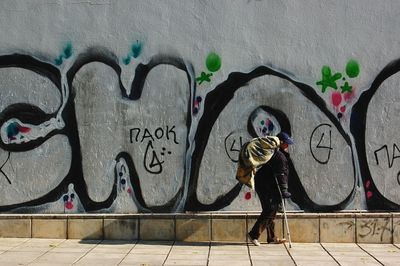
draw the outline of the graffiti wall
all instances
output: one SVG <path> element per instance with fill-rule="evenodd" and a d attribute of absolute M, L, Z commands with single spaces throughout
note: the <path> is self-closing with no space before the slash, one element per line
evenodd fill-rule
<path fill-rule="evenodd" d="M 397 1 L 386 1 L 377 5 L 372 1 L 264 1 L 252 0 L 216 1 L 40 0 L 36 1 L 0 1 L 0 213 L 73 213 L 94 212 L 121 213 L 207 211 L 245 211 L 260 210 L 260 205 L 255 192 L 238 183 L 235 176 L 240 148 L 253 137 L 271 135 L 284 131 L 293 137 L 295 144 L 290 147 L 289 209 L 309 212 L 351 210 L 400 210 L 400 141 L 398 137 L 400 103 L 400 33 Z"/>

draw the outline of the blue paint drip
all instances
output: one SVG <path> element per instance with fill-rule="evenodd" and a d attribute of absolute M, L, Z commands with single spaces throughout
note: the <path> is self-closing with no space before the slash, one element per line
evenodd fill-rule
<path fill-rule="evenodd" d="M 131 61 L 131 59 L 129 55 L 128 56 L 122 59 L 123 63 L 126 65 L 128 65 Z"/>
<path fill-rule="evenodd" d="M 59 57 L 60 58 L 55 59 L 55 64 L 59 66 L 63 63 L 63 58 L 61 54 Z"/>
<path fill-rule="evenodd" d="M 130 53 L 126 56 L 127 57 L 122 58 L 122 62 L 126 65 L 130 64 L 131 60 L 131 57 L 135 58 L 139 57 L 142 51 L 142 43 L 137 40 L 136 43 L 132 44 Z"/>
<path fill-rule="evenodd" d="M 14 122 L 10 124 L 7 128 L 7 134 L 8 138 L 11 138 L 15 136 L 19 133 L 18 124 Z"/>
<path fill-rule="evenodd" d="M 63 63 L 63 60 L 64 58 L 67 59 L 72 56 L 73 52 L 72 43 L 70 42 L 68 42 L 63 49 L 63 53 L 56 59 L 55 60 L 55 64 L 59 66 Z"/>
<path fill-rule="evenodd" d="M 65 47 L 64 50 L 64 57 L 67 59 L 72 56 L 72 43 L 70 42 L 68 42 Z"/>
<path fill-rule="evenodd" d="M 141 54 L 142 48 L 142 43 L 137 40 L 136 43 L 134 43 L 131 47 L 131 52 L 133 57 L 136 58 Z"/>

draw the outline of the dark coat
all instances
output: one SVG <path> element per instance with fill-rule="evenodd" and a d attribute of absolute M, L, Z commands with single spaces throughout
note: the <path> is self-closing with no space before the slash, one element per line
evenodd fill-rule
<path fill-rule="evenodd" d="M 280 201 L 281 197 L 275 179 L 276 178 L 279 184 L 279 186 L 282 192 L 286 192 L 288 189 L 288 179 L 289 169 L 288 162 L 289 154 L 280 150 L 276 150 L 272 158 L 256 172 L 255 179 L 255 185 L 256 191 L 259 195 L 260 193 L 267 194 L 272 200 Z"/>

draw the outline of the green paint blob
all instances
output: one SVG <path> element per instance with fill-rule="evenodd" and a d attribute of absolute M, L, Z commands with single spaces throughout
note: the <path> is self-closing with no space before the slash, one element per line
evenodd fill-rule
<path fill-rule="evenodd" d="M 354 78 L 358 76 L 360 72 L 360 68 L 358 62 L 354 60 L 351 60 L 347 63 L 346 68 L 346 73 L 350 78 Z"/>
<path fill-rule="evenodd" d="M 329 66 L 323 66 L 321 70 L 322 75 L 322 79 L 321 80 L 316 82 L 317 85 L 321 85 L 322 87 L 322 91 L 323 93 L 330 87 L 336 90 L 337 90 L 337 86 L 336 81 L 343 77 L 341 73 L 336 73 L 333 75 L 332 76 L 332 72 Z"/>
<path fill-rule="evenodd" d="M 221 65 L 221 58 L 215 53 L 211 52 L 207 57 L 206 62 L 206 66 L 209 71 L 214 72 L 218 71 L 220 69 Z"/>
<path fill-rule="evenodd" d="M 321 71 L 324 78 L 325 77 L 330 76 L 331 74 L 331 70 L 329 66 L 323 66 Z"/>

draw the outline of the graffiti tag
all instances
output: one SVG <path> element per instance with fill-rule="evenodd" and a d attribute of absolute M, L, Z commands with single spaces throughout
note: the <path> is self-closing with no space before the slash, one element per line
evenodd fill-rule
<path fill-rule="evenodd" d="M 383 150 L 387 151 L 386 152 L 386 156 L 389 168 L 392 168 L 393 164 L 395 159 L 400 158 L 400 151 L 397 145 L 394 142 L 392 149 L 392 157 L 390 158 L 389 150 L 387 145 L 384 145 L 380 148 L 374 151 L 374 153 L 377 165 L 379 165 L 378 153 Z"/>
<path fill-rule="evenodd" d="M 310 150 L 313 157 L 316 161 L 322 164 L 327 164 L 330 158 L 331 152 L 333 150 L 332 146 L 331 131 L 332 126 L 324 123 L 325 124 L 321 124 L 314 129 L 311 135 L 310 140 Z M 314 144 L 317 143 L 316 145 Z"/>
<path fill-rule="evenodd" d="M 384 224 L 377 219 L 367 220 L 362 220 L 360 221 L 361 223 L 359 236 L 363 238 L 367 236 L 380 236 L 380 240 L 383 241 L 383 237 L 386 231 L 387 232 L 391 232 L 389 224 L 390 220 L 389 218 L 385 218 L 384 220 Z M 362 233 L 363 230 L 366 233 Z"/>
<path fill-rule="evenodd" d="M 383 151 L 386 155 L 387 162 L 388 166 L 389 169 L 393 167 L 394 161 L 396 159 L 400 158 L 400 151 L 398 147 L 395 143 L 393 143 L 391 156 L 390 158 L 389 150 L 387 145 L 384 145 L 380 148 L 374 151 L 375 159 L 378 166 L 380 162 L 380 161 L 378 157 L 379 152 Z M 400 186 L 400 170 L 397 174 L 397 181 Z"/>
<path fill-rule="evenodd" d="M 143 159 L 143 164 L 146 171 L 153 174 L 160 174 L 163 170 L 163 165 L 165 161 L 163 159 L 166 154 L 170 155 L 172 152 L 167 150 L 165 147 L 162 147 L 161 151 L 156 151 L 153 142 L 160 139 L 165 138 L 168 140 L 172 140 L 176 144 L 180 144 L 177 140 L 175 129 L 175 125 L 171 127 L 166 125 L 165 129 L 161 127 L 156 128 L 153 132 L 146 128 L 143 130 L 140 128 L 134 128 L 130 129 L 130 142 L 133 143 L 134 141 L 142 143 L 144 140 L 148 141 L 146 147 Z"/>
<path fill-rule="evenodd" d="M 133 141 L 139 142 L 139 139 L 141 135 L 141 139 L 140 142 L 142 142 L 145 140 L 150 139 L 151 141 L 155 141 L 155 139 L 160 139 L 164 137 L 168 140 L 173 139 L 173 140 L 175 144 L 179 144 L 176 137 L 175 126 L 175 125 L 171 127 L 167 126 L 166 125 L 165 131 L 162 127 L 158 127 L 155 131 L 154 129 L 153 135 L 146 127 L 143 131 L 139 128 L 134 128 L 130 129 L 130 143 L 133 143 Z M 136 136 L 133 138 L 135 132 L 136 132 Z"/>

